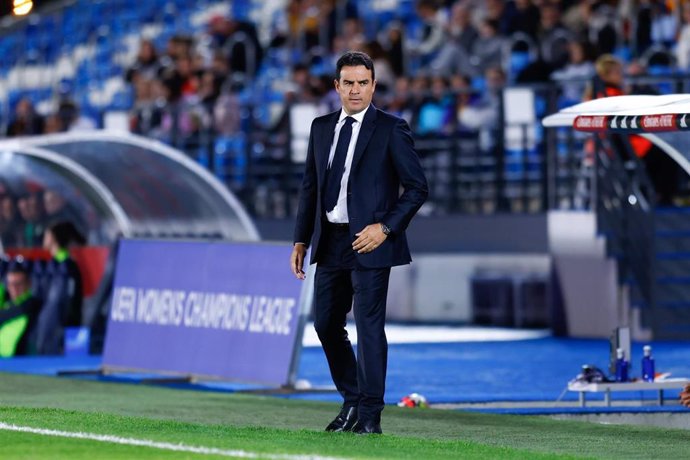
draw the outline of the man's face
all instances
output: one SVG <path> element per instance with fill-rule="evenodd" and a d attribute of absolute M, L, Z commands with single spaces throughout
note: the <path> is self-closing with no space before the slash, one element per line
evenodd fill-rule
<path fill-rule="evenodd" d="M 64 206 L 64 199 L 60 195 L 55 192 L 51 191 L 47 191 L 44 195 L 44 207 L 47 213 L 52 215 L 60 211 Z"/>
<path fill-rule="evenodd" d="M 372 77 L 371 71 L 361 64 L 357 66 L 346 66 L 342 67 L 339 80 L 335 80 L 335 88 L 339 95 L 345 112 L 349 115 L 357 114 L 366 108 L 371 102 L 375 90 L 376 82 Z"/>
<path fill-rule="evenodd" d="M 29 290 L 30 284 L 28 278 L 26 274 L 21 272 L 11 272 L 7 274 L 7 288 L 10 298 L 10 299 L 14 300 Z"/>

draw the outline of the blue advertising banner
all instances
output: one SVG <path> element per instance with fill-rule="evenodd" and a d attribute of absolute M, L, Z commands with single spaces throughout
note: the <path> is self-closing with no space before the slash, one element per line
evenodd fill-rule
<path fill-rule="evenodd" d="M 114 290 L 103 358 L 103 367 L 169 372 L 197 376 L 211 376 L 229 379 L 282 385 L 288 383 L 291 361 L 297 338 L 301 339 L 299 298 L 302 283 L 290 275 L 288 261 L 292 246 L 285 244 L 124 240 L 120 244 L 114 284 Z"/>

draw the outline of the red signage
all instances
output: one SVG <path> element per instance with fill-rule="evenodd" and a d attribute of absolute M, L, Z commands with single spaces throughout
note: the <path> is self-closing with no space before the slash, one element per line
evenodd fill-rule
<path fill-rule="evenodd" d="M 676 114 L 662 114 L 660 115 L 649 115 L 641 117 L 641 121 L 640 126 L 643 130 L 648 131 L 663 131 L 676 130 Z"/>
<path fill-rule="evenodd" d="M 599 116 L 583 115 L 575 118 L 574 124 L 574 128 L 581 131 L 595 132 L 607 130 L 608 126 L 608 116 Z"/>

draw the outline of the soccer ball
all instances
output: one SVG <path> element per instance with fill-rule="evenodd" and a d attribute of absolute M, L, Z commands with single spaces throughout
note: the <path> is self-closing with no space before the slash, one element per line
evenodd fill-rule
<path fill-rule="evenodd" d="M 405 396 L 396 404 L 400 407 L 419 408 L 428 408 L 429 406 L 427 400 L 424 396 L 417 393 L 412 393 L 406 396 Z"/>

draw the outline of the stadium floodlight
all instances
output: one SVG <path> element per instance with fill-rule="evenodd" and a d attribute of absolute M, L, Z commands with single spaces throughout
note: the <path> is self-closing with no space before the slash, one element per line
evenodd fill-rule
<path fill-rule="evenodd" d="M 13 14 L 17 16 L 23 16 L 28 14 L 32 11 L 33 7 L 33 1 L 29 0 L 13 0 Z"/>

